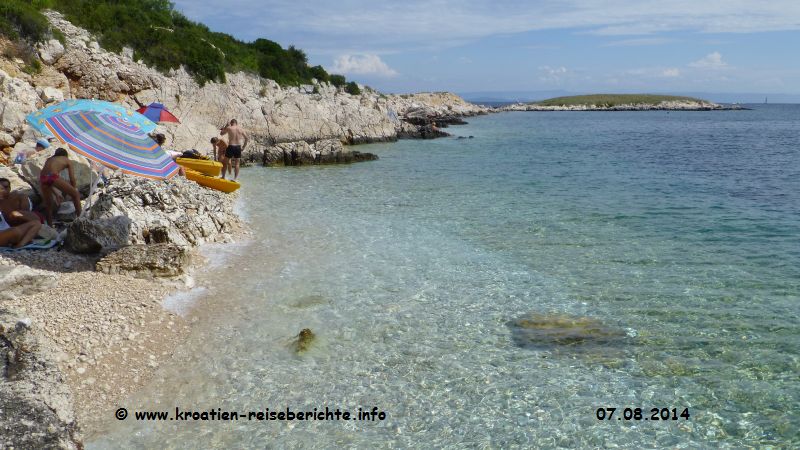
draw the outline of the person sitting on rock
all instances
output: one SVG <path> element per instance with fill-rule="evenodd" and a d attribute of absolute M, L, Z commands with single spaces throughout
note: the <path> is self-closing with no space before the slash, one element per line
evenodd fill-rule
<path fill-rule="evenodd" d="M 32 212 L 32 203 L 28 196 L 21 193 L 11 192 L 11 182 L 6 178 L 0 178 L 0 211 L 4 216 L 9 225 L 19 225 L 29 221 L 41 222 L 41 218 L 36 213 Z"/>
<path fill-rule="evenodd" d="M 0 247 L 10 246 L 14 246 L 14 248 L 20 248 L 31 242 L 38 233 L 42 226 L 42 224 L 38 221 L 29 221 L 17 226 L 9 227 L 4 229 L 0 228 L 0 243 Z M 0 214 L 0 227 L 5 223 L 2 214 Z"/>
<path fill-rule="evenodd" d="M 170 156 L 173 161 L 177 161 L 177 158 L 181 157 L 184 153 L 176 151 L 171 151 L 163 148 L 166 141 L 166 137 L 163 133 L 159 133 L 154 136 L 154 138 L 157 144 Z M 179 165 L 179 175 L 185 177 L 185 171 L 183 167 Z"/>
<path fill-rule="evenodd" d="M 212 137 L 210 141 L 212 145 L 215 159 L 223 164 L 221 175 L 221 179 L 225 179 L 226 171 L 230 174 L 231 170 L 228 159 L 226 156 L 227 145 L 225 141 L 221 139 L 216 137 Z"/>
<path fill-rule="evenodd" d="M 81 207 L 80 194 L 76 187 L 76 181 L 71 160 L 68 157 L 67 149 L 59 148 L 55 151 L 54 155 L 46 160 L 39 177 L 41 187 L 42 197 L 44 198 L 47 224 L 53 226 L 53 212 L 54 208 L 53 195 L 53 189 L 56 188 L 65 194 L 71 197 L 75 208 L 76 217 L 80 217 L 81 213 Z M 68 170 L 70 181 L 69 183 L 59 177 L 59 173 L 64 169 Z"/>

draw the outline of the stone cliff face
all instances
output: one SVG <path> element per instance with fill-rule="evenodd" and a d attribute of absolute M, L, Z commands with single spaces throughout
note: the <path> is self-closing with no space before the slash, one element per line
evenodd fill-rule
<path fill-rule="evenodd" d="M 353 96 L 327 83 L 282 88 L 273 81 L 246 73 L 227 74 L 227 83 L 208 83 L 201 87 L 183 69 L 164 74 L 131 59 L 132 52 L 112 53 L 103 50 L 89 32 L 73 25 L 56 12 L 48 12 L 47 16 L 55 28 L 61 30 L 67 39 L 65 45 L 53 40 L 37 47 L 44 65 L 42 73 L 33 77 L 21 72 L 13 61 L 0 61 L 0 92 L 3 98 L 0 108 L 0 144 L 28 149 L 35 136 L 24 120 L 25 114 L 51 103 L 66 98 L 93 98 L 121 102 L 134 109 L 154 101 L 160 101 L 183 122 L 179 125 L 168 124 L 160 127 L 168 138 L 167 147 L 182 150 L 193 148 L 206 152 L 211 150 L 210 138 L 219 134 L 219 128 L 233 117 L 249 132 L 252 140 L 247 156 L 250 161 L 283 164 L 293 160 L 283 144 L 292 143 L 292 148 L 310 149 L 294 160 L 303 163 L 361 160 L 350 149 L 341 145 L 388 141 L 407 136 L 420 137 L 419 119 L 448 118 L 485 114 L 487 110 L 448 93 L 432 93 L 408 95 L 386 95 L 367 89 L 360 95 Z M 412 117 L 417 119 L 416 125 L 404 120 Z"/>

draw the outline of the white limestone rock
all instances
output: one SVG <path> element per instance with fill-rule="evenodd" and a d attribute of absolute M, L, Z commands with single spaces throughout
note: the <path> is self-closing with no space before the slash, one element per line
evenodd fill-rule
<path fill-rule="evenodd" d="M 22 178 L 14 172 L 11 168 L 6 166 L 0 165 L 0 178 L 5 178 L 11 181 L 11 188 L 12 192 L 18 192 L 30 196 L 34 194 L 32 187 Z"/>
<path fill-rule="evenodd" d="M 45 64 L 52 65 L 65 53 L 65 48 L 57 39 L 52 39 L 39 45 L 38 48 L 40 58 Z"/>
<path fill-rule="evenodd" d="M 64 93 L 59 89 L 52 87 L 45 87 L 41 88 L 39 92 L 41 100 L 46 104 L 55 103 L 60 102 L 65 100 Z"/>
<path fill-rule="evenodd" d="M 11 147 L 15 145 L 16 143 L 16 139 L 8 133 L 0 131 L 0 147 Z"/>
<path fill-rule="evenodd" d="M 69 228 L 66 244 L 71 251 L 85 253 L 120 248 L 127 245 L 169 243 L 181 246 L 194 246 L 223 239 L 225 235 L 238 220 L 232 209 L 235 196 L 204 188 L 182 177 L 176 177 L 166 182 L 149 180 L 120 174 L 111 177 L 107 187 L 93 198 L 93 206 Z"/>

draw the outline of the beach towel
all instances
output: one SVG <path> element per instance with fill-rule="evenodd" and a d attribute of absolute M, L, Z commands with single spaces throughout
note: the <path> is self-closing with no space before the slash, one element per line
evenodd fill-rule
<path fill-rule="evenodd" d="M 59 242 L 55 239 L 34 239 L 32 242 L 18 249 L 10 247 L 0 247 L 0 252 L 12 252 L 24 250 L 36 250 L 49 249 L 55 247 Z"/>

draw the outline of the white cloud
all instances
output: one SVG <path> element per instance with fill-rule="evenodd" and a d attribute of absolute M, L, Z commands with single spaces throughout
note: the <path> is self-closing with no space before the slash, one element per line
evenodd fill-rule
<path fill-rule="evenodd" d="M 722 59 L 722 55 L 718 52 L 715 51 L 698 60 L 688 64 L 689 67 L 705 69 L 719 69 L 727 67 L 729 65 L 724 61 Z"/>
<path fill-rule="evenodd" d="M 495 35 L 559 29 L 582 31 L 602 35 L 632 36 L 674 31 L 710 33 L 741 33 L 800 30 L 800 3 L 796 0 L 636 0 L 573 0 L 561 2 L 554 0 L 531 1 L 515 0 L 407 0 L 403 2 L 377 2 L 365 0 L 344 0 L 337 2 L 310 0 L 299 3 L 295 0 L 228 0 L 225 8 L 233 13 L 220 17 L 218 3 L 205 0 L 175 0 L 176 4 L 192 18 L 205 20 L 206 24 L 235 21 L 230 26 L 242 30 L 242 37 L 251 39 L 265 35 L 284 44 L 293 43 L 301 48 L 336 54 L 346 47 L 358 52 L 375 54 L 378 49 L 388 52 L 402 49 L 451 47 Z"/>
<path fill-rule="evenodd" d="M 679 69 L 677 68 L 667 68 L 662 71 L 661 76 L 667 78 L 676 78 L 680 76 L 681 74 Z"/>
<path fill-rule="evenodd" d="M 329 68 L 332 73 L 363 75 L 373 75 L 383 77 L 393 77 L 399 74 L 396 71 L 390 68 L 385 62 L 381 60 L 379 56 L 372 54 L 363 54 L 359 55 L 349 54 L 345 54 L 336 58 L 333 67 Z"/>
<path fill-rule="evenodd" d="M 562 66 L 558 67 L 542 66 L 538 68 L 540 73 L 539 80 L 543 82 L 557 84 L 561 84 L 563 80 L 567 77 L 571 75 L 569 70 L 565 67 Z"/>
<path fill-rule="evenodd" d="M 614 41 L 604 44 L 603 46 L 608 47 L 620 47 L 643 46 L 660 45 L 669 43 L 674 42 L 674 39 L 662 38 L 640 38 L 636 39 L 630 39 L 626 40 Z"/>

